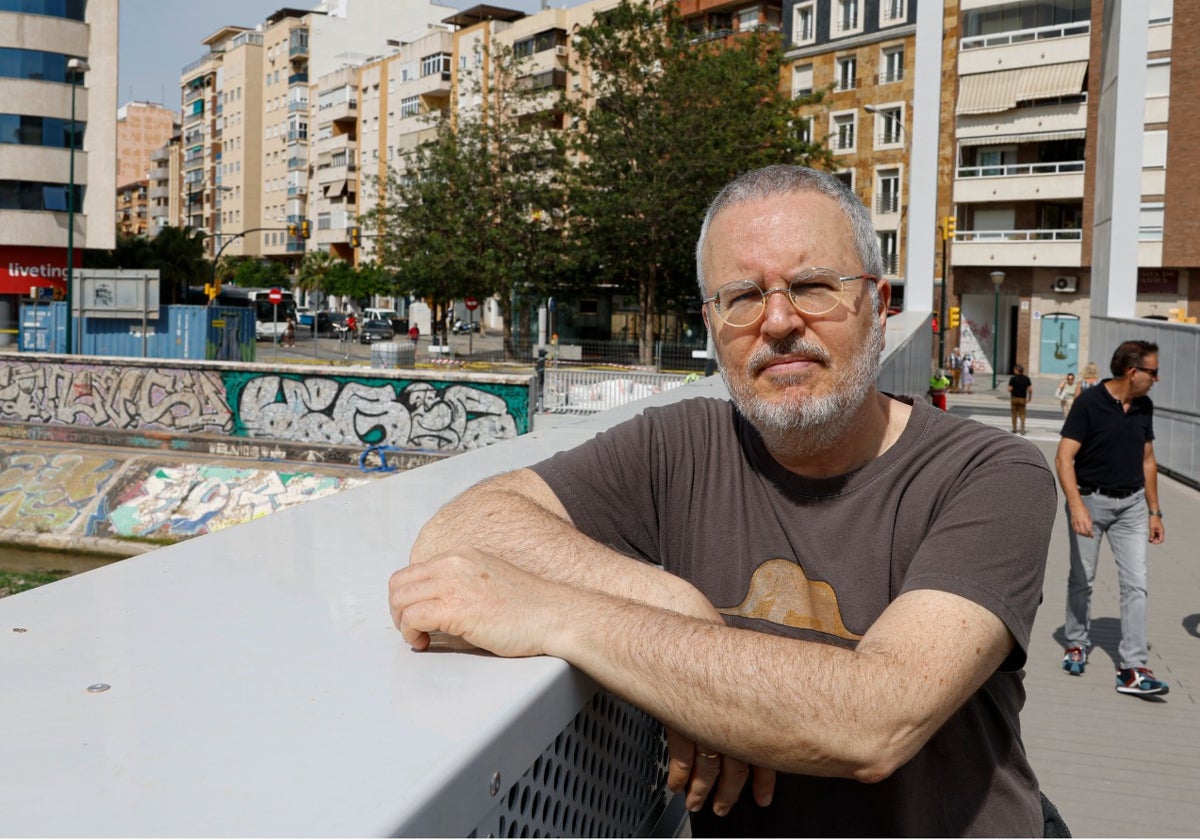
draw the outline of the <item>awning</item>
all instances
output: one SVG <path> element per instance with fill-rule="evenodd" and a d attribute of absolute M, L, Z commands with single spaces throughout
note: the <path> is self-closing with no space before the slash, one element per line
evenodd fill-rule
<path fill-rule="evenodd" d="M 346 189 L 346 182 L 345 179 L 331 182 L 325 186 L 324 192 L 327 197 L 339 196 L 345 193 Z"/>
<path fill-rule="evenodd" d="M 1085 131 L 1081 129 L 1048 132 L 1002 135 L 993 134 L 984 136 L 960 138 L 957 143 L 962 146 L 998 145 L 1054 141 L 1059 140 L 1084 139 L 1086 135 Z"/>
<path fill-rule="evenodd" d="M 1031 101 L 1077 95 L 1081 93 L 1089 62 L 1079 61 L 969 75 L 961 77 L 956 114 L 961 115 L 996 113 L 1015 108 L 1018 102 Z"/>
<path fill-rule="evenodd" d="M 1045 65 L 1023 69 L 1018 94 L 1018 101 L 1025 101 L 1056 98 L 1067 96 L 1076 96 L 1081 93 L 1088 66 L 1088 61 Z"/>

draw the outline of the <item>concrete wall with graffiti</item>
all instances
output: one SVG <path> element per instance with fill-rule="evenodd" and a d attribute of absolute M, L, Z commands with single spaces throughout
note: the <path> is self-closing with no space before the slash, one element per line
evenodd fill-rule
<path fill-rule="evenodd" d="M 76 546 L 87 544 L 88 538 L 126 540 L 132 538 L 183 539 L 214 532 L 296 504 L 320 498 L 371 481 L 373 474 L 324 474 L 297 467 L 264 469 L 170 461 L 157 457 L 94 454 L 76 449 L 64 450 L 0 446 L 0 534 L 12 542 L 22 534 L 51 534 L 72 537 Z"/>
<path fill-rule="evenodd" d="M 330 445 L 360 447 L 379 445 L 450 453 L 484 446 L 530 431 L 536 380 L 530 375 L 506 375 L 441 371 L 426 377 L 422 371 L 363 368 L 321 368 L 234 363 L 88 358 L 86 362 L 66 361 L 62 357 L 23 355 L 0 359 L 0 422 L 32 423 L 184 436 L 219 436 L 224 439 L 264 439 L 311 446 Z"/>

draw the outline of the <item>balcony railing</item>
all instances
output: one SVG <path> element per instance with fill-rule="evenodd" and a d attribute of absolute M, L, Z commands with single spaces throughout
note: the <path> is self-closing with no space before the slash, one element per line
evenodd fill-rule
<path fill-rule="evenodd" d="M 307 112 L 309 105 L 308 100 L 302 101 L 290 101 L 288 104 L 288 112 Z"/>
<path fill-rule="evenodd" d="M 900 263 L 898 254 L 882 254 L 881 257 L 882 264 L 885 275 L 896 276 L 899 272 Z"/>
<path fill-rule="evenodd" d="M 1084 161 L 1077 161 L 1023 164 L 975 166 L 969 167 L 958 167 L 956 174 L 957 178 L 1000 177 L 1080 173 L 1084 171 Z"/>
<path fill-rule="evenodd" d="M 1018 242 L 1073 241 L 1080 241 L 1082 237 L 1082 230 L 1078 228 L 1064 229 L 1003 230 L 969 231 L 958 230 L 954 238 L 954 242 L 976 242 L 995 241 Z"/>
<path fill-rule="evenodd" d="M 891 214 L 899 212 L 899 195 L 895 193 L 887 193 L 876 196 L 875 208 L 877 214 Z"/>
<path fill-rule="evenodd" d="M 1080 35 L 1090 34 L 1090 20 L 1068 24 L 1041 27 L 963 38 L 960 45 L 961 50 L 966 50 L 985 47 L 999 46 Z"/>
<path fill-rule="evenodd" d="M 835 92 L 840 92 L 853 90 L 857 88 L 856 77 L 852 77 L 850 78 L 840 78 L 836 80 L 834 87 Z"/>

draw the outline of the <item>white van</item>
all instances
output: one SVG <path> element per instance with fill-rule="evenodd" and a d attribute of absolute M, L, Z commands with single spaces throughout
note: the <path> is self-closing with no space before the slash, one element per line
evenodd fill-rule
<path fill-rule="evenodd" d="M 386 308 L 366 308 L 363 312 L 363 320 L 370 320 L 377 319 L 391 322 L 399 319 L 398 313 L 394 309 Z"/>

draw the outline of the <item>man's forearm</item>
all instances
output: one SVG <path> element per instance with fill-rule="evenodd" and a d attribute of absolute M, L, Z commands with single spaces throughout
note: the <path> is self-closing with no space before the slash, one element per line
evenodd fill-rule
<path fill-rule="evenodd" d="M 914 614 L 921 616 L 923 631 L 899 642 L 886 629 L 865 638 L 855 650 L 704 623 L 631 604 L 616 604 L 599 596 L 576 602 L 549 637 L 546 652 L 566 659 L 615 693 L 698 742 L 752 764 L 789 772 L 880 781 L 912 757 L 998 665 L 1011 647 L 1011 639 L 998 620 L 976 605 L 948 604 L 944 593 L 916 592 L 903 596 L 895 624 L 910 624 Z M 950 652 L 965 640 L 972 658 Z M 946 656 L 935 655 L 944 643 Z"/>
<path fill-rule="evenodd" d="M 701 593 L 687 582 L 651 564 L 625 556 L 584 535 L 574 526 L 562 505 L 536 474 L 525 469 L 488 480 L 471 488 L 439 510 L 421 530 L 411 552 L 411 562 L 421 562 L 465 544 L 503 558 L 521 569 L 552 581 L 714 621 L 721 618 Z"/>

